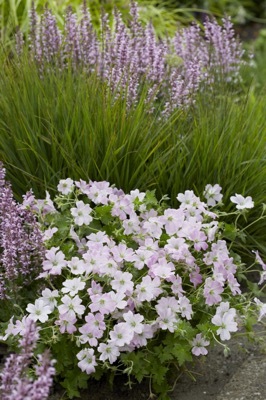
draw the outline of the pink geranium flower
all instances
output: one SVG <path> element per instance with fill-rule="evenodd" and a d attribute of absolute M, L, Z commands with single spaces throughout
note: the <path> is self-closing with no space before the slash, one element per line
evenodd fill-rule
<path fill-rule="evenodd" d="M 206 348 L 210 343 L 208 340 L 204 339 L 204 338 L 201 333 L 198 333 L 191 343 L 193 347 L 192 348 L 192 354 L 196 355 L 194 356 L 207 355 L 208 352 Z"/>

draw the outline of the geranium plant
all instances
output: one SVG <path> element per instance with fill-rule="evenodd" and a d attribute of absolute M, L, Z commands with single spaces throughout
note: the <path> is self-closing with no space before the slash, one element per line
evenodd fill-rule
<path fill-rule="evenodd" d="M 127 194 L 106 182 L 77 181 L 67 178 L 59 182 L 57 195 L 53 202 L 47 192 L 46 200 L 36 200 L 33 195 L 24 197 L 23 207 L 33 210 L 37 215 L 47 250 L 38 279 L 42 287 L 33 302 L 28 304 L 21 314 L 11 320 L 5 332 L 7 338 L 16 340 L 29 320 L 35 321 L 39 328 L 40 346 L 48 346 L 57 360 L 56 369 L 70 398 L 79 395 L 79 388 L 86 387 L 89 376 L 98 379 L 104 374 L 123 373 L 140 381 L 150 376 L 154 390 L 161 393 L 161 398 L 167 399 L 167 376 L 172 364 L 180 368 L 195 357 L 206 355 L 211 344 L 218 341 L 227 351 L 226 341 L 230 339 L 232 334 L 245 327 L 249 330 L 259 314 L 260 320 L 266 312 L 266 306 L 259 300 L 252 301 L 250 293 L 242 293 L 238 277 L 246 277 L 246 270 L 238 255 L 233 253 L 223 231 L 224 223 L 220 221 L 222 201 L 221 186 L 206 185 L 205 194 L 206 202 L 201 201 L 191 190 L 176 195 L 180 205 L 178 209 L 167 208 L 167 196 L 157 202 L 154 192 L 134 190 Z M 231 199 L 237 206 L 232 215 L 238 218 L 254 205 L 252 199 L 235 194 Z M 257 253 L 257 259 L 266 271 L 265 265 Z M 235 236 L 242 233 L 232 226 Z M 266 278 L 263 271 L 260 283 Z"/>

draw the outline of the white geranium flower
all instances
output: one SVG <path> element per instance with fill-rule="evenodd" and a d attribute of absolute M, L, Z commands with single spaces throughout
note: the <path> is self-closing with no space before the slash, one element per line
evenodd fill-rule
<path fill-rule="evenodd" d="M 80 277 L 77 278 L 69 279 L 63 282 L 63 286 L 65 287 L 60 290 L 64 293 L 69 293 L 72 297 L 76 295 L 78 292 L 79 291 L 84 289 L 85 287 L 85 282 L 82 282 Z"/>
<path fill-rule="evenodd" d="M 58 191 L 64 195 L 69 195 L 67 194 L 71 193 L 74 188 L 74 181 L 70 178 L 68 178 L 64 180 L 60 180 L 59 183 L 57 187 Z"/>
<path fill-rule="evenodd" d="M 239 194 L 235 194 L 235 196 L 231 196 L 230 198 L 231 202 L 235 203 L 236 204 L 236 208 L 240 210 L 253 208 L 254 207 L 254 203 L 251 197 L 252 196 L 247 196 L 246 198 Z"/>
<path fill-rule="evenodd" d="M 49 315 L 52 311 L 49 305 L 47 305 L 43 299 L 37 299 L 35 302 L 35 304 L 29 304 L 26 309 L 26 310 L 29 314 L 29 317 L 35 322 L 39 320 L 39 321 L 43 323 L 47 321 L 48 319 L 48 313 Z"/>
<path fill-rule="evenodd" d="M 89 204 L 86 204 L 82 201 L 78 201 L 76 204 L 76 208 L 71 208 L 71 213 L 74 218 L 74 221 L 76 225 L 80 226 L 84 224 L 87 225 L 89 225 L 93 218 L 92 218 L 90 214 L 92 211 L 92 210 Z"/>
<path fill-rule="evenodd" d="M 213 186 L 209 184 L 208 184 L 205 186 L 204 195 L 207 201 L 207 205 L 211 206 L 215 206 L 216 204 L 217 203 L 221 201 L 223 196 L 221 193 L 222 188 L 217 184 L 216 184 Z"/>
<path fill-rule="evenodd" d="M 266 304 L 262 302 L 257 298 L 254 298 L 254 302 L 255 302 L 257 306 L 259 311 L 259 315 L 258 319 L 259 323 L 264 316 L 265 316 L 266 312 Z"/>

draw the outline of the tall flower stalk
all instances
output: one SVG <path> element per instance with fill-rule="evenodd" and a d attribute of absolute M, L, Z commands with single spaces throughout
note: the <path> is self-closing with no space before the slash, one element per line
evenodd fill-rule
<path fill-rule="evenodd" d="M 80 22 L 77 16 L 70 8 L 66 10 L 64 28 L 61 32 L 52 13 L 47 7 L 39 19 L 33 4 L 30 16 L 30 32 L 28 46 L 30 58 L 36 62 L 40 72 L 65 69 L 71 66 L 74 72 L 81 71 L 90 74 L 96 72 L 99 78 L 103 79 L 114 94 L 114 99 L 125 99 L 129 108 L 138 101 L 143 85 L 147 88 L 146 104 L 149 104 L 148 111 L 153 110 L 156 103 L 161 98 L 163 113 L 167 116 L 176 109 L 186 107 L 192 103 L 203 82 L 214 83 L 216 75 L 224 82 L 231 82 L 236 83 L 240 78 L 240 67 L 244 63 L 243 58 L 244 52 L 240 43 L 236 40 L 231 19 L 224 19 L 222 27 L 214 20 L 206 20 L 203 32 L 197 24 L 177 31 L 173 39 L 156 40 L 155 30 L 150 22 L 145 28 L 139 21 L 137 5 L 132 0 L 130 14 L 131 20 L 128 26 L 123 22 L 120 12 L 116 9 L 113 16 L 114 24 L 111 30 L 107 16 L 102 16 L 101 32 L 98 36 L 92 25 L 89 10 L 84 0 L 82 11 L 82 16 Z M 21 53 L 22 41 L 17 40 L 21 45 L 18 53 Z M 170 58 L 179 62 L 169 62 Z"/>
<path fill-rule="evenodd" d="M 34 368 L 36 379 L 34 380 L 27 375 L 28 370 L 31 363 L 34 352 L 39 335 L 37 328 L 33 320 L 27 319 L 25 322 L 24 332 L 19 342 L 20 349 L 21 349 L 19 354 L 11 354 L 6 361 L 3 369 L 0 374 L 0 394 L 2 400 L 43 400 L 48 399 L 49 394 L 53 381 L 53 377 L 55 374 L 55 370 L 48 351 L 46 351 L 41 355 L 38 356 L 38 363 Z"/>
<path fill-rule="evenodd" d="M 41 261 L 44 255 L 44 248 L 42 238 L 42 234 L 39 228 L 35 217 L 32 212 L 24 208 L 14 200 L 11 185 L 5 181 L 5 169 L 0 162 L 0 300 L 14 295 L 21 286 L 32 281 L 38 272 Z"/>

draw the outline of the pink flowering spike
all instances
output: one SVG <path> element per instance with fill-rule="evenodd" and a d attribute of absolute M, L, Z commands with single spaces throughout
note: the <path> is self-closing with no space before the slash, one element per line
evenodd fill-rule
<path fill-rule="evenodd" d="M 49 353 L 45 352 L 41 355 L 38 356 L 39 365 L 34 367 L 36 374 L 36 379 L 35 381 L 28 377 L 27 372 L 30 367 L 32 368 L 32 363 L 33 351 L 36 347 L 36 343 L 39 337 L 38 331 L 33 321 L 28 318 L 22 338 L 18 341 L 21 349 L 19 354 L 11 354 L 7 359 L 0 375 L 0 394 L 2 400 L 22 400 L 26 399 L 35 400 L 48 400 L 50 389 L 53 383 L 53 377 L 55 374 L 53 363 L 50 359 Z"/>
<path fill-rule="evenodd" d="M 54 367 L 55 359 L 51 361 L 50 354 L 49 350 L 47 350 L 42 354 L 38 356 L 38 365 L 35 366 L 35 371 L 37 378 L 32 384 L 31 393 L 33 393 L 32 400 L 42 400 L 49 399 L 50 390 L 53 385 L 53 376 L 55 375 L 56 371 Z"/>
<path fill-rule="evenodd" d="M 43 236 L 36 219 L 30 208 L 23 205 L 19 204 L 14 200 L 11 185 L 5 181 L 5 170 L 0 162 L 0 250 L 0 263 L 1 267 L 0 276 L 0 299 L 4 299 L 9 296 L 13 296 L 15 291 L 19 290 L 18 280 L 23 281 L 23 285 L 27 285 L 34 280 L 40 271 L 41 266 L 45 251 L 43 243 Z M 26 204 L 28 199 L 33 197 L 30 191 L 28 192 L 24 197 Z"/>

